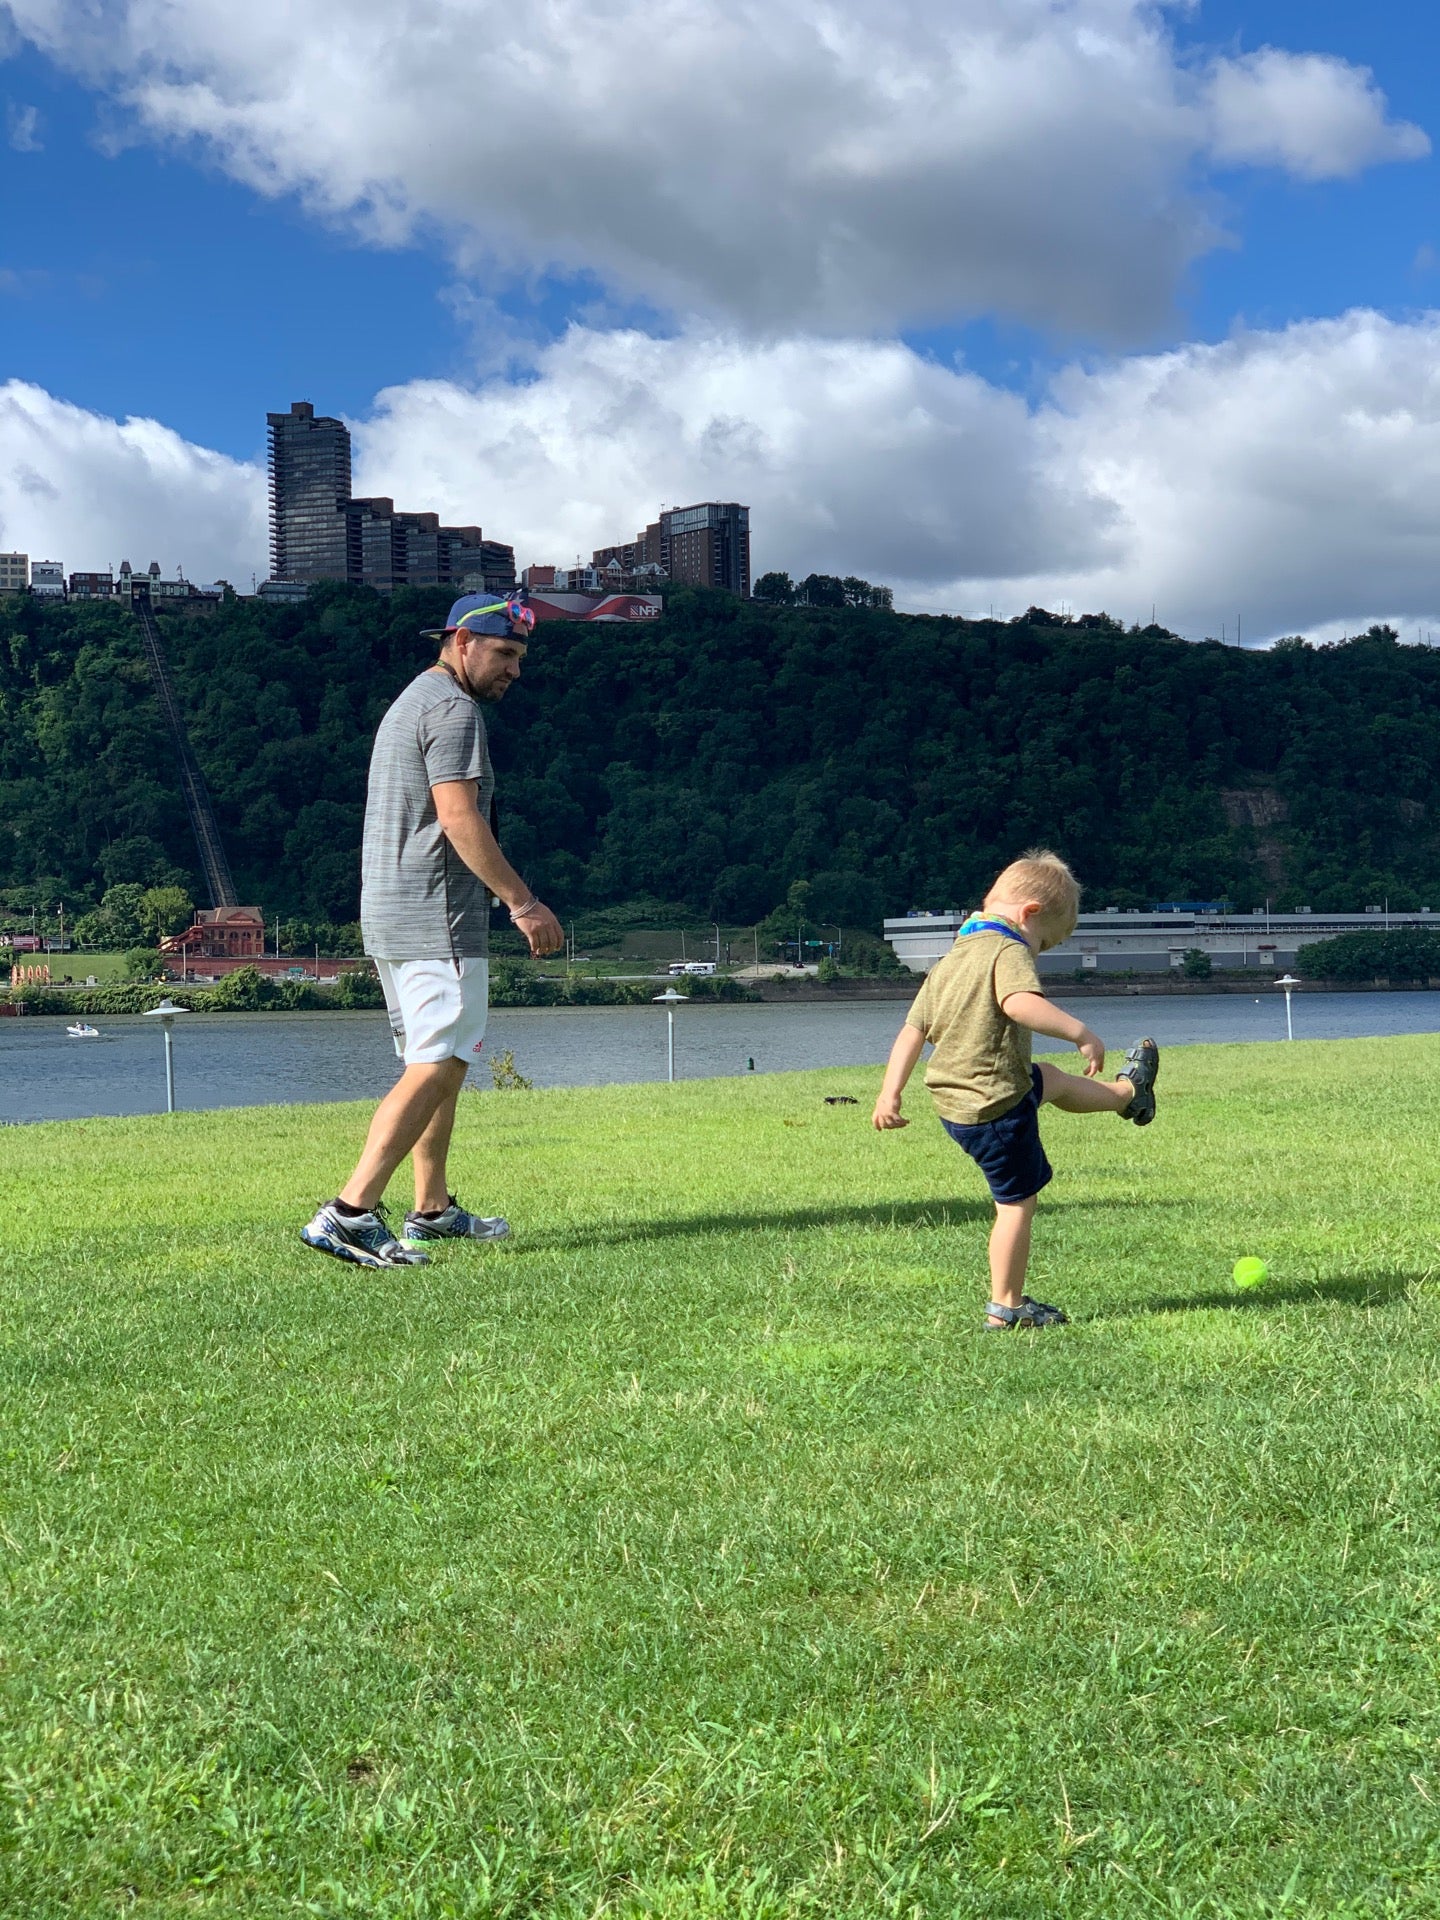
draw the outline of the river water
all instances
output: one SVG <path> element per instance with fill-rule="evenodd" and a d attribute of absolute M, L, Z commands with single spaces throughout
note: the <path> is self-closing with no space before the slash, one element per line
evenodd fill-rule
<path fill-rule="evenodd" d="M 384 1013 L 185 1015 L 175 1022 L 176 1105 L 189 1109 L 379 1097 L 393 1082 L 397 1069 Z M 100 1040 L 69 1039 L 61 1019 L 36 1017 L 0 1021 L 0 1120 L 20 1121 L 158 1112 L 165 1106 L 163 1045 L 157 1022 L 137 1015 L 99 1019 Z M 701 1078 L 761 1072 L 882 1063 L 906 1011 L 900 1002 L 820 1004 L 692 1005 L 675 1013 L 677 1078 Z M 486 1053 L 512 1049 L 518 1069 L 540 1087 L 662 1080 L 666 1073 L 666 1013 L 662 1007 L 500 1010 L 492 1015 Z M 1127 996 L 1076 1001 L 1076 1010 L 1117 1050 L 1148 1033 L 1164 1045 L 1284 1039 L 1284 997 L 1272 988 L 1263 998 Z M 1440 1031 L 1440 992 L 1345 994 L 1297 993 L 1294 1014 L 1296 1039 L 1347 1038 Z M 1043 1051 L 1069 1051 L 1042 1041 Z"/>

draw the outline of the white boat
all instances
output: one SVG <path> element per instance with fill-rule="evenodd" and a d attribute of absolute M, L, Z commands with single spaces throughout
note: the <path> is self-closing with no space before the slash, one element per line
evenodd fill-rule
<path fill-rule="evenodd" d="M 68 1037 L 83 1038 L 96 1038 L 101 1037 L 98 1029 L 82 1020 L 68 1025 L 66 1031 Z"/>

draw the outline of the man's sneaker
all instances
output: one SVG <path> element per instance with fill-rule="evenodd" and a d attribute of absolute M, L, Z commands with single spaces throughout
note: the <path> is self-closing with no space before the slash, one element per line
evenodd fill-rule
<path fill-rule="evenodd" d="M 1146 1038 L 1130 1048 L 1125 1056 L 1127 1064 L 1117 1077 L 1131 1080 L 1136 1093 L 1129 1106 L 1123 1110 L 1120 1117 L 1144 1127 L 1153 1121 L 1156 1111 L 1154 1084 L 1158 1076 L 1159 1054 L 1155 1040 Z"/>
<path fill-rule="evenodd" d="M 498 1241 L 510 1237 L 509 1223 L 503 1218 L 477 1216 L 462 1208 L 452 1193 L 446 1208 L 436 1215 L 425 1215 L 412 1210 L 406 1214 L 402 1229 L 403 1242 L 407 1247 L 418 1248 L 431 1241 L 455 1238 L 482 1241 Z"/>
<path fill-rule="evenodd" d="M 305 1245 L 343 1260 L 368 1267 L 389 1268 L 428 1264 L 427 1254 L 408 1249 L 395 1237 L 387 1222 L 383 1206 L 378 1205 L 371 1211 L 356 1215 L 341 1214 L 333 1202 L 323 1204 L 312 1219 L 300 1232 Z"/>

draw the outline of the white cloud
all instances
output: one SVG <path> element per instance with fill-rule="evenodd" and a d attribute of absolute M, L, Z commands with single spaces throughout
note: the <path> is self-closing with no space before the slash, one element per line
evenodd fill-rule
<path fill-rule="evenodd" d="M 39 137 L 40 123 L 40 113 L 34 105 L 7 104 L 6 117 L 8 143 L 12 150 L 23 153 L 35 153 L 43 150 L 43 143 Z"/>
<path fill-rule="evenodd" d="M 1369 75 L 1333 60 L 1307 61 L 1269 52 L 1199 76 L 1176 54 L 1158 0 L 306 0 L 9 0 L 9 16 L 30 40 L 128 105 L 145 136 L 197 141 L 235 175 L 265 193 L 299 192 L 317 212 L 394 243 L 439 228 L 468 267 L 590 269 L 623 294 L 752 330 L 864 331 L 985 312 L 1113 340 L 1149 338 L 1169 320 L 1174 289 L 1187 264 L 1218 237 L 1195 179 L 1213 142 L 1227 161 L 1257 159 L 1310 176 L 1422 151 L 1416 129 L 1391 126 Z"/>
<path fill-rule="evenodd" d="M 977 612 L 1064 603 L 1146 622 L 1155 603 L 1162 621 L 1195 638 L 1236 625 L 1255 639 L 1335 622 L 1350 629 L 1376 618 L 1440 620 L 1440 315 L 1404 326 L 1363 314 L 1120 362 L 1100 371 L 1069 370 L 1041 407 L 888 343 L 799 340 L 761 345 L 697 333 L 670 341 L 576 329 L 540 356 L 528 381 L 491 380 L 472 392 L 436 381 L 389 390 L 357 433 L 357 485 L 485 525 L 517 545 L 519 560 L 564 560 L 634 534 L 662 502 L 737 497 L 752 507 L 756 570 L 854 572 L 897 585 L 903 604 Z"/>
<path fill-rule="evenodd" d="M 0 388 L 0 546 L 63 562 L 68 571 L 102 569 L 127 558 L 140 569 L 156 558 L 168 576 L 182 563 L 189 578 L 200 580 L 222 573 L 247 590 L 252 570 L 265 577 L 268 546 L 265 483 L 261 470 L 195 446 L 153 420 L 134 419 L 118 422 L 59 401 L 38 387 L 12 380 Z"/>
<path fill-rule="evenodd" d="M 1221 164 L 1275 166 L 1305 181 L 1349 177 L 1378 162 L 1420 159 L 1430 152 L 1429 138 L 1417 125 L 1389 120 L 1387 104 L 1370 71 L 1329 56 L 1292 54 L 1269 46 L 1242 58 L 1217 62 L 1211 72 L 1208 89 L 1212 154 Z"/>
<path fill-rule="evenodd" d="M 356 485 L 515 543 L 519 562 L 562 561 L 635 533 L 663 502 L 736 497 L 752 507 L 756 568 L 855 573 L 892 584 L 908 607 L 1011 614 L 1032 602 L 1160 620 L 1195 639 L 1241 622 L 1246 639 L 1358 629 L 1376 618 L 1440 630 L 1440 313 L 1404 325 L 1365 313 L 1065 373 L 1039 406 L 891 343 L 803 338 L 761 343 L 698 329 L 670 340 L 574 327 L 521 374 L 491 376 L 472 388 L 429 381 L 387 390 L 354 429 Z M 0 391 L 0 542 L 83 567 L 126 558 L 246 581 L 265 551 L 263 475 L 146 421 L 108 422 L 15 382 Z"/>
<path fill-rule="evenodd" d="M 1403 325 L 1366 311 L 1124 362 L 1101 372 L 1067 374 L 1034 422 L 1042 460 L 1112 505 L 1111 549 L 1083 573 L 1051 567 L 1011 586 L 1018 602 L 1066 599 L 1143 621 L 1156 601 L 1161 620 L 1194 638 L 1236 626 L 1256 639 L 1331 625 L 1352 631 L 1376 618 L 1440 624 L 1440 313 Z M 968 588 L 971 605 L 992 586 L 981 577 Z"/>
<path fill-rule="evenodd" d="M 755 507 L 758 563 L 850 572 L 861 555 L 908 579 L 944 579 L 975 570 L 1032 572 L 1052 557 L 1084 565 L 1104 532 L 1105 506 L 1071 496 L 1064 479 L 1039 470 L 1025 402 L 972 376 L 927 362 L 900 345 L 802 338 L 761 345 L 703 332 L 665 342 L 634 331 L 599 333 L 577 327 L 541 354 L 528 381 L 494 379 L 472 392 L 444 382 L 421 382 L 381 393 L 374 418 L 356 430 L 356 488 L 431 507 L 462 523 L 477 519 L 516 545 L 518 561 L 563 561 L 634 534 L 665 504 L 736 497 Z"/>

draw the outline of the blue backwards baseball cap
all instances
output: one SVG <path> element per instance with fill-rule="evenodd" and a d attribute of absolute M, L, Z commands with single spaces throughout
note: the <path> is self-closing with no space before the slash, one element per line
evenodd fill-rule
<path fill-rule="evenodd" d="M 511 636 L 517 622 L 527 629 L 534 629 L 535 617 L 523 589 L 520 593 L 505 599 L 496 600 L 481 594 L 464 595 L 452 604 L 444 629 L 422 630 L 422 637 L 443 638 L 456 631 L 464 631 L 473 635 L 505 637 Z"/>

